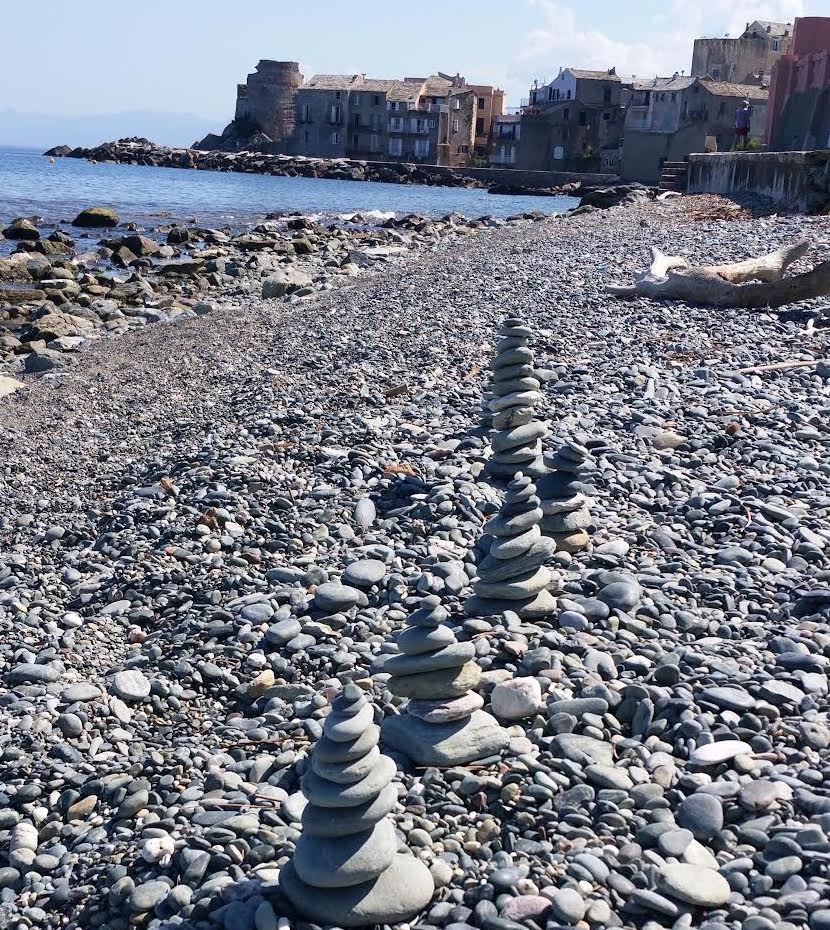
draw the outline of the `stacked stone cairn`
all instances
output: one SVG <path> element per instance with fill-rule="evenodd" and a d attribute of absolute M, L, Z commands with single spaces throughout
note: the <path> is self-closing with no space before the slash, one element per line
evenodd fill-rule
<path fill-rule="evenodd" d="M 589 530 L 592 524 L 590 508 L 592 496 L 596 494 L 596 487 L 590 482 L 596 470 L 595 461 L 590 451 L 584 446 L 574 441 L 566 440 L 557 451 L 544 455 L 544 463 L 551 470 L 536 483 L 543 515 L 540 525 L 541 531 L 555 542 L 557 550 L 575 554 L 590 543 Z"/>
<path fill-rule="evenodd" d="M 482 710 L 483 698 L 471 690 L 480 681 L 481 669 L 474 660 L 475 650 L 472 642 L 459 643 L 452 629 L 445 624 L 448 615 L 437 596 L 431 595 L 421 600 L 421 606 L 408 617 L 407 626 L 394 640 L 401 652 L 385 662 L 383 670 L 392 674 L 387 686 L 395 696 L 410 698 L 404 712 L 397 716 L 385 716 L 381 731 L 384 745 L 401 753 L 417 764 L 427 766 L 450 766 L 461 765 L 494 756 L 507 746 L 509 736 L 492 716 Z"/>
<path fill-rule="evenodd" d="M 535 477 L 545 473 L 542 455 L 542 440 L 547 434 L 547 424 L 535 419 L 534 408 L 540 397 L 540 380 L 535 376 L 534 355 L 528 344 L 533 331 L 519 318 L 512 317 L 505 320 L 499 330 L 501 337 L 495 348 L 495 355 L 491 362 L 493 377 L 488 397 L 489 421 L 493 429 L 491 436 L 492 454 L 486 465 L 486 472 L 490 477 L 510 480 L 520 472 L 526 476 Z"/>
<path fill-rule="evenodd" d="M 325 721 L 323 734 L 310 756 L 310 768 L 301 780 L 301 789 L 308 802 L 302 814 L 302 832 L 292 861 L 280 871 L 280 887 L 300 915 L 315 923 L 345 927 L 400 923 L 411 919 L 429 904 L 435 888 L 428 868 L 414 856 L 399 853 L 395 827 L 387 815 L 395 808 L 398 792 L 392 781 L 396 771 L 395 763 L 377 748 L 381 729 L 374 724 L 374 710 L 354 683 L 347 683 Z"/>
<path fill-rule="evenodd" d="M 556 601 L 548 589 L 557 579 L 545 564 L 553 555 L 556 549 L 554 541 L 543 537 L 539 525 L 543 515 L 536 489 L 529 477 L 519 475 L 507 485 L 504 502 L 499 513 L 484 526 L 483 547 L 488 553 L 478 566 L 478 579 L 474 584 L 474 595 L 467 600 L 464 611 L 470 616 L 488 616 L 513 611 L 522 619 L 540 619 L 556 611 Z"/>

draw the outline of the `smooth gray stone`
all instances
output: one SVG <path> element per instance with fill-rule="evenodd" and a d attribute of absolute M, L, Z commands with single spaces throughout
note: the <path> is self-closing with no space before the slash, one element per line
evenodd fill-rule
<path fill-rule="evenodd" d="M 727 709 L 738 713 L 742 713 L 755 707 L 756 699 L 742 689 L 725 686 L 721 687 L 716 686 L 702 689 L 699 693 L 699 699 L 723 709 Z"/>
<path fill-rule="evenodd" d="M 343 573 L 343 582 L 348 585 L 359 588 L 369 588 L 383 580 L 386 574 L 386 566 L 382 561 L 374 559 L 363 559 L 352 563 L 346 567 Z"/>
<path fill-rule="evenodd" d="M 339 888 L 351 886 L 374 879 L 392 863 L 397 851 L 397 840 L 394 827 L 388 818 L 383 818 L 371 829 L 363 832 L 336 838 L 327 838 L 303 834 L 297 844 L 293 860 L 295 870 L 302 881 L 316 888 Z"/>
<path fill-rule="evenodd" d="M 336 582 L 325 582 L 316 589 L 313 602 L 313 606 L 317 609 L 331 613 L 346 611 L 355 606 L 365 606 L 369 603 L 366 595 L 356 588 Z"/>
<path fill-rule="evenodd" d="M 493 378 L 493 384 L 511 379 L 529 377 L 535 377 L 535 369 L 533 365 L 529 364 L 516 364 L 518 365 L 508 366 L 499 369 Z"/>
<path fill-rule="evenodd" d="M 558 551 L 573 553 L 577 552 L 586 547 L 591 542 L 591 537 L 584 531 L 574 531 L 567 533 L 560 533 L 548 531 L 543 520 L 541 525 L 543 532 L 549 533 L 556 545 Z"/>
<path fill-rule="evenodd" d="M 59 671 L 51 665 L 28 663 L 23 663 L 6 672 L 6 684 L 10 687 L 22 684 L 49 683 L 55 682 L 61 677 Z"/>
<path fill-rule="evenodd" d="M 298 912 L 309 920 L 320 925 L 346 927 L 366 927 L 380 924 L 393 925 L 410 920 L 427 907 L 434 893 L 434 883 L 427 867 L 412 855 L 396 855 L 389 868 L 373 881 L 341 889 L 321 889 L 310 887 L 300 880 L 291 862 L 280 870 L 279 882 L 280 888 Z"/>
<path fill-rule="evenodd" d="M 317 753 L 311 752 L 311 769 L 322 778 L 338 784 L 349 784 L 359 781 L 367 776 L 378 762 L 381 754 L 378 748 L 374 747 L 363 757 L 355 760 L 344 762 L 326 762 L 318 758 Z"/>
<path fill-rule="evenodd" d="M 536 477 L 544 474 L 545 466 L 543 465 L 541 456 L 537 456 L 535 459 L 524 462 L 520 464 L 510 464 L 494 461 L 492 458 L 487 461 L 485 468 L 485 473 L 493 478 L 508 479 L 514 477 L 517 472 Z"/>
<path fill-rule="evenodd" d="M 506 581 L 489 582 L 479 581 L 474 586 L 475 594 L 482 598 L 489 599 L 522 600 L 534 596 L 549 585 L 552 579 L 550 571 L 546 567 L 542 566 L 535 570 Z"/>
<path fill-rule="evenodd" d="M 406 714 L 395 717 L 386 717 L 382 725 L 382 736 L 384 744 L 406 755 L 418 764 L 448 766 L 464 764 L 496 754 L 506 747 L 509 740 L 508 734 L 491 715 L 481 710 L 476 710 L 467 719 L 443 724 L 432 724 Z"/>
<path fill-rule="evenodd" d="M 498 515 L 491 519 L 484 527 L 484 532 L 500 538 L 517 536 L 526 532 L 539 523 L 543 515 L 539 507 L 519 515 L 505 519 Z"/>
<path fill-rule="evenodd" d="M 511 429 L 495 432 L 491 438 L 491 445 L 494 452 L 499 452 L 521 446 L 526 446 L 546 436 L 549 428 L 545 422 L 534 421 Z"/>
<path fill-rule="evenodd" d="M 703 866 L 675 863 L 668 863 L 661 867 L 658 877 L 658 892 L 699 907 L 717 907 L 727 903 L 731 890 L 727 880 L 718 872 Z"/>
<path fill-rule="evenodd" d="M 523 335 L 512 334 L 505 336 L 498 341 L 494 348 L 494 354 L 497 356 L 516 348 L 527 347 L 528 337 Z"/>
<path fill-rule="evenodd" d="M 149 679 L 140 671 L 136 669 L 129 669 L 115 673 L 112 680 L 112 688 L 116 695 L 125 701 L 141 701 L 150 696 L 151 686 Z"/>
<path fill-rule="evenodd" d="M 409 627 L 401 632 L 395 639 L 395 643 L 402 653 L 406 655 L 418 655 L 445 647 L 456 642 L 455 634 L 449 627 L 442 625 L 431 629 L 420 627 Z"/>
<path fill-rule="evenodd" d="M 611 606 L 624 611 L 630 611 L 639 605 L 642 595 L 642 588 L 636 580 L 632 579 L 631 581 L 616 581 L 602 588 L 597 596 L 599 600 Z"/>
<path fill-rule="evenodd" d="M 552 740 L 552 750 L 554 755 L 563 758 L 582 764 L 587 760 L 588 764 L 613 765 L 613 748 L 611 744 L 590 737 L 577 734 L 566 733 L 554 736 Z"/>
<path fill-rule="evenodd" d="M 531 422 L 535 417 L 535 412 L 532 406 L 518 406 L 512 407 L 496 414 L 492 419 L 492 427 L 497 430 L 509 429 L 515 427 Z"/>
<path fill-rule="evenodd" d="M 735 756 L 740 755 L 755 756 L 751 745 L 743 741 L 734 740 L 724 740 L 698 746 L 690 755 L 689 762 L 694 765 L 713 765 L 732 760 Z"/>
<path fill-rule="evenodd" d="M 534 358 L 533 351 L 526 347 L 518 347 L 498 354 L 491 359 L 490 367 L 494 372 L 506 367 L 518 364 L 533 364 Z"/>
<path fill-rule="evenodd" d="M 489 556 L 499 560 L 510 560 L 518 557 L 526 553 L 542 539 L 542 532 L 537 524 L 525 532 L 515 536 L 496 539 L 490 547 Z"/>
<path fill-rule="evenodd" d="M 583 493 L 577 493 L 572 497 L 564 499 L 550 499 L 541 501 L 541 506 L 545 516 L 549 516 L 561 513 L 567 513 L 579 510 L 584 506 L 589 506 L 589 499 Z"/>
<path fill-rule="evenodd" d="M 537 441 L 529 445 L 518 446 L 514 448 L 503 451 L 493 453 L 491 458 L 494 463 L 500 465 L 524 463 L 534 460 L 541 454 L 542 448 L 541 441 Z"/>
<path fill-rule="evenodd" d="M 508 337 L 517 337 L 527 339 L 533 337 L 533 331 L 524 321 L 517 318 L 509 318 L 501 325 L 497 331 L 501 336 Z"/>
<path fill-rule="evenodd" d="M 410 700 L 406 706 L 406 713 L 412 716 L 431 724 L 443 724 L 466 719 L 475 711 L 484 707 L 484 699 L 477 693 L 471 691 L 466 694 L 454 699 L 432 700 Z"/>
<path fill-rule="evenodd" d="M 513 392 L 502 397 L 496 397 L 489 402 L 489 408 L 491 412 L 495 414 L 512 407 L 533 407 L 541 399 L 542 395 L 539 391 L 523 391 L 521 392 Z"/>
<path fill-rule="evenodd" d="M 460 697 L 478 685 L 481 677 L 481 669 L 476 663 L 471 661 L 459 668 L 451 668 L 418 675 L 394 676 L 389 679 L 387 686 L 395 696 L 421 699 L 436 699 Z"/>
<path fill-rule="evenodd" d="M 515 612 L 522 619 L 541 619 L 554 615 L 558 610 L 555 598 L 546 590 L 542 590 L 534 598 L 523 600 L 508 600 L 484 598 L 474 595 L 465 601 L 465 613 L 471 617 L 480 617 L 498 615 L 508 610 Z"/>
<path fill-rule="evenodd" d="M 519 576 L 533 570 L 543 564 L 553 556 L 556 550 L 553 541 L 549 539 L 539 539 L 528 551 L 513 559 L 502 559 L 489 555 L 479 564 L 477 571 L 480 581 L 492 583 Z"/>
<path fill-rule="evenodd" d="M 584 529 L 592 524 L 592 519 L 590 511 L 586 508 L 581 508 L 567 512 L 560 512 L 547 515 L 543 517 L 545 528 L 553 532 L 560 532 L 564 533 Z M 542 510 L 544 515 L 544 506 Z"/>
<path fill-rule="evenodd" d="M 315 755 L 319 756 L 321 762 L 339 762 L 352 761 L 366 755 L 379 742 L 380 728 L 372 723 L 360 736 L 350 741 L 336 742 L 328 739 L 325 735 L 319 739 L 314 748 Z"/>
<path fill-rule="evenodd" d="M 328 808 L 306 803 L 301 818 L 303 832 L 311 835 L 325 837 L 337 837 L 346 836 L 369 829 L 377 822 L 393 811 L 398 801 L 397 786 L 391 782 L 373 799 L 363 804 L 345 808 Z"/>
<path fill-rule="evenodd" d="M 339 785 L 325 780 L 312 771 L 307 771 L 301 780 L 301 788 L 310 803 L 318 806 L 335 808 L 352 807 L 367 803 L 376 797 L 393 779 L 396 771 L 395 763 L 388 757 L 381 755 L 376 767 L 366 778 L 350 785 Z"/>
<path fill-rule="evenodd" d="M 356 738 L 368 728 L 374 721 L 374 708 L 367 702 L 356 714 L 346 715 L 333 711 L 326 719 L 324 726 L 324 735 L 335 742 L 346 742 Z"/>
<path fill-rule="evenodd" d="M 435 652 L 416 655 L 396 655 L 386 661 L 383 667 L 384 672 L 396 676 L 408 676 L 463 666 L 467 662 L 475 657 L 475 645 L 470 642 L 457 642 Z"/>
<path fill-rule="evenodd" d="M 407 619 L 407 624 L 412 627 L 433 628 L 437 627 L 445 622 L 449 615 L 446 609 L 438 604 L 429 604 L 414 611 Z M 423 603 L 428 599 L 424 599 Z"/>
<path fill-rule="evenodd" d="M 528 377 L 514 377 L 502 380 L 494 380 L 490 387 L 491 392 L 495 397 L 504 396 L 513 392 L 526 391 L 538 391 L 541 385 L 536 378 L 530 376 Z"/>

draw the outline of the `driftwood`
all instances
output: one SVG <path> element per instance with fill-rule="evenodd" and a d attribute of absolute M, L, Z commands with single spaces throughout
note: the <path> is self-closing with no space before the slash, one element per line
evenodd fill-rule
<path fill-rule="evenodd" d="M 736 307 L 761 309 L 783 305 L 830 294 L 830 261 L 825 261 L 807 272 L 789 277 L 783 277 L 790 265 L 806 254 L 812 244 L 811 240 L 804 238 L 767 255 L 729 264 L 710 266 L 691 266 L 683 257 L 667 255 L 652 247 L 652 262 L 648 271 L 637 274 L 633 285 L 608 286 L 608 293 L 620 298 L 647 297 L 682 301 L 725 308 Z"/>

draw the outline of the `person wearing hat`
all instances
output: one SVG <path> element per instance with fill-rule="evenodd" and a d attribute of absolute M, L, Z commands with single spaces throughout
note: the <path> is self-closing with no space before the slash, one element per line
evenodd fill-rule
<path fill-rule="evenodd" d="M 748 100 L 744 98 L 740 107 L 736 110 L 735 125 L 735 150 L 747 148 L 749 136 L 751 116 L 752 110 Z"/>

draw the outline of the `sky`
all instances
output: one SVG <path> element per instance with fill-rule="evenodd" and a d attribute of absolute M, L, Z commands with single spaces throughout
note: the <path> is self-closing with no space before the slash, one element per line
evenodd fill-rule
<path fill-rule="evenodd" d="M 694 37 L 736 35 L 753 19 L 789 21 L 800 15 L 830 15 L 830 0 L 463 0 L 422 0 L 415 4 L 389 0 L 317 0 L 313 3 L 277 0 L 144 0 L 139 4 L 97 0 L 41 0 L 36 6 L 7 0 L 3 4 L 0 56 L 7 79 L 0 83 L 0 144 L 90 144 L 86 136 L 109 128 L 111 115 L 135 112 L 135 134 L 148 135 L 143 127 L 156 127 L 165 137 L 156 141 L 181 144 L 192 142 L 195 130 L 220 131 L 233 115 L 236 87 L 261 58 L 298 60 L 306 77 L 315 72 L 365 73 L 373 77 L 421 76 L 434 71 L 461 72 L 470 82 L 499 85 L 507 91 L 508 105 L 519 105 L 534 80 L 551 80 L 561 67 L 616 68 L 619 75 L 643 78 L 689 70 Z M 69 137 L 74 133 L 85 135 L 83 143 Z"/>

